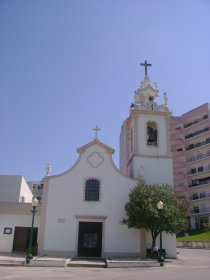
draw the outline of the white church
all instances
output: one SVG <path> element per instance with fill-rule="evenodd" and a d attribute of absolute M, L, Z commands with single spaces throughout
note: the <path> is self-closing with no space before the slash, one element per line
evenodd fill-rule
<path fill-rule="evenodd" d="M 145 69 L 145 76 L 139 88 L 135 92 L 134 101 L 131 106 L 129 116 L 122 125 L 120 140 L 120 171 L 115 165 L 112 158 L 114 150 L 99 140 L 97 126 L 93 141 L 77 149 L 79 155 L 75 164 L 68 170 L 60 174 L 52 176 L 47 172 L 44 178 L 43 193 L 41 202 L 35 217 L 35 226 L 39 255 L 70 257 L 145 257 L 147 248 L 151 248 L 152 242 L 150 232 L 143 229 L 129 229 L 122 221 L 125 216 L 125 205 L 128 201 L 130 190 L 141 180 L 148 184 L 168 184 L 173 185 L 173 179 L 172 158 L 170 150 L 169 123 L 170 114 L 167 104 L 167 97 L 164 93 L 163 104 L 159 105 L 155 102 L 158 95 L 157 85 L 152 86 L 147 73 L 147 67 L 152 65 L 146 62 L 141 64 Z M 0 208 L 5 210 L 0 212 L 0 251 L 11 252 L 18 248 L 17 234 L 21 235 L 20 228 L 30 228 L 30 213 L 28 201 L 32 196 L 26 192 L 28 198 L 13 202 L 13 212 L 7 204 L 12 202 L 2 201 L 1 191 L 2 185 L 0 175 Z M 168 257 L 176 258 L 176 235 L 163 234 L 163 246 L 166 250 Z M 28 206 L 18 212 L 14 208 L 27 204 Z M 28 245 L 23 241 L 25 247 Z"/>

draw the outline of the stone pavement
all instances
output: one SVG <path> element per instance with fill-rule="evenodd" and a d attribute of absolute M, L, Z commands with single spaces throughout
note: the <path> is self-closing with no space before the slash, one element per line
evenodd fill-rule
<path fill-rule="evenodd" d="M 10 253 L 0 252 L 0 265 L 3 266 L 21 266 L 25 264 L 25 254 L 19 253 Z"/>
<path fill-rule="evenodd" d="M 106 259 L 76 258 L 72 259 L 68 258 L 42 257 L 35 257 L 31 260 L 29 265 L 25 263 L 25 254 L 11 253 L 0 253 L 0 266 L 23 266 L 46 267 L 83 267 L 114 268 L 137 267 L 156 267 L 161 265 L 156 260 L 146 259 L 130 259 L 132 258 L 126 259 L 121 258 L 119 259 Z"/>
<path fill-rule="evenodd" d="M 76 280 L 80 279 L 91 280 L 140 280 L 162 279 L 167 280 L 204 280 L 209 279 L 210 269 L 210 250 L 190 249 L 178 249 L 179 253 L 177 259 L 170 262 L 163 267 L 129 268 L 117 268 L 111 269 L 83 267 L 42 267 L 14 266 L 4 266 L 0 267 L 0 280 L 35 280 L 39 279 L 46 280 Z"/>

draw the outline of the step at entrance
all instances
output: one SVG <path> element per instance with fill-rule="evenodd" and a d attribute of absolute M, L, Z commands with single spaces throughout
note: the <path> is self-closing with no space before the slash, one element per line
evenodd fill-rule
<path fill-rule="evenodd" d="M 73 258 L 67 265 L 67 266 L 74 267 L 89 267 L 102 268 L 106 268 L 107 266 L 106 260 L 105 259 L 97 258 Z"/>

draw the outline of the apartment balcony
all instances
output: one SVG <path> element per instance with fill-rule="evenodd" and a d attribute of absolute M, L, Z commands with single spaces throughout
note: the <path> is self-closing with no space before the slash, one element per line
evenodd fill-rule
<path fill-rule="evenodd" d="M 190 212 L 191 216 L 193 214 L 199 214 L 210 213 L 210 207 L 207 207 L 203 208 L 200 209 L 198 208 L 194 209 L 191 209 Z"/>
<path fill-rule="evenodd" d="M 201 124 L 202 123 L 204 123 L 207 119 L 208 121 L 208 114 L 205 115 L 200 118 L 198 118 L 192 121 L 185 124 L 184 125 L 185 130 L 192 127 L 192 126 L 194 127 Z"/>
<path fill-rule="evenodd" d="M 210 184 L 210 176 L 208 177 L 203 178 L 192 180 L 191 184 L 190 182 L 189 185 L 190 188 L 202 186 L 208 186 L 209 188 Z"/>
<path fill-rule="evenodd" d="M 190 156 L 192 157 L 187 158 L 186 162 L 187 164 L 192 162 L 202 160 L 207 158 L 210 157 L 210 150 L 206 153 L 199 153 L 195 156 Z"/>
<path fill-rule="evenodd" d="M 201 174 L 203 174 L 209 171 L 210 171 L 210 164 L 209 162 L 208 166 L 200 166 L 197 168 L 191 168 L 191 170 L 188 170 L 187 173 L 188 176 L 191 176 L 199 174 L 203 173 Z"/>
<path fill-rule="evenodd" d="M 190 195 L 189 199 L 192 201 L 197 201 L 205 199 L 206 201 L 206 199 L 210 199 L 210 193 L 199 193 L 201 194 L 196 194 Z"/>
<path fill-rule="evenodd" d="M 185 135 L 185 140 L 187 140 L 193 137 L 196 137 L 209 131 L 209 127 L 205 127 L 205 128 L 199 130 L 195 132 L 193 132 L 189 134 Z"/>
<path fill-rule="evenodd" d="M 196 144 L 193 143 L 186 147 L 186 151 L 188 151 L 198 148 L 202 147 L 202 146 L 210 144 L 210 137 L 205 140 L 200 142 L 194 143 Z"/>

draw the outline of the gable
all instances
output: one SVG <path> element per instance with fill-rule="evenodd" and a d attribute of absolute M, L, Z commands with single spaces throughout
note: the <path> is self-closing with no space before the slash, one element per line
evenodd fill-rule
<path fill-rule="evenodd" d="M 95 140 L 77 149 L 78 153 L 80 154 L 84 152 L 84 151 L 92 146 L 97 145 L 104 149 L 104 150 L 110 154 L 113 154 L 114 153 L 114 149 L 113 149 L 110 147 L 101 142 L 97 139 L 95 139 Z"/>

